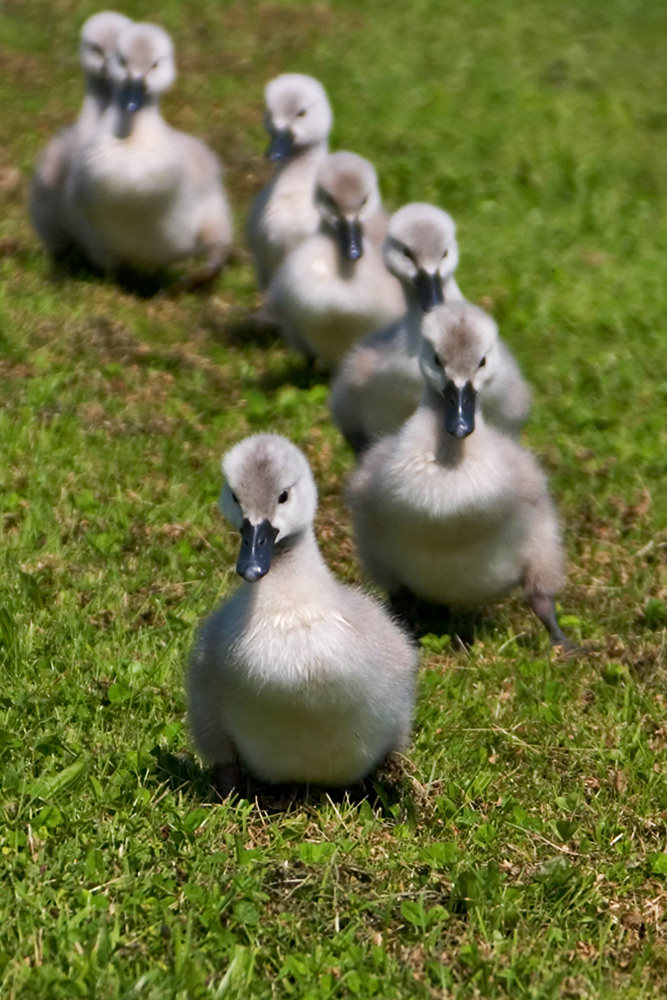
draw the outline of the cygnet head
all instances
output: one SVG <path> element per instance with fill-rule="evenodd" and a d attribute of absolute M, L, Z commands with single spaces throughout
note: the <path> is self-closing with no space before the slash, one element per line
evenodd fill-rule
<path fill-rule="evenodd" d="M 138 111 L 145 104 L 155 102 L 160 94 L 170 87 L 175 78 L 173 45 L 169 35 L 159 26 L 147 23 L 133 23 L 120 32 L 115 51 L 110 62 L 110 72 L 114 87 L 115 99 L 122 109 L 130 113 Z"/>
<path fill-rule="evenodd" d="M 422 342 L 420 354 L 420 366 L 427 386 L 444 399 L 445 430 L 460 440 L 475 430 L 475 408 L 477 396 L 494 377 L 499 364 L 498 331 L 495 321 L 481 309 L 467 302 L 437 306 L 424 316 L 422 323 Z"/>
<path fill-rule="evenodd" d="M 411 302 L 416 296 L 422 311 L 426 312 L 444 302 L 443 285 L 455 272 L 459 259 L 455 222 L 448 213 L 429 203 L 411 203 L 398 210 L 390 219 L 383 249 L 386 268 L 400 280 Z"/>
<path fill-rule="evenodd" d="M 353 262 L 363 255 L 363 223 L 380 209 L 381 202 L 376 171 L 369 161 L 351 152 L 338 152 L 328 156 L 319 167 L 316 177 L 315 202 L 325 227 L 337 236 L 342 255 Z"/>
<path fill-rule="evenodd" d="M 296 73 L 287 73 L 270 80 L 265 90 L 265 102 L 264 125 L 270 136 L 270 145 L 265 153 L 271 161 L 283 160 L 311 146 L 317 145 L 326 141 L 332 126 L 332 114 L 325 90 L 317 80 L 309 76 Z"/>
<path fill-rule="evenodd" d="M 247 582 L 253 582 L 268 574 L 274 556 L 292 547 L 301 536 L 311 528 L 317 505 L 317 492 L 309 465 L 303 453 L 283 436 L 259 433 L 245 439 L 231 449 L 223 458 L 222 467 L 225 481 L 220 498 L 221 510 L 233 526 L 241 532 L 241 549 L 236 570 Z"/>
<path fill-rule="evenodd" d="M 89 81 L 108 92 L 106 96 L 110 96 L 109 67 L 111 57 L 116 47 L 118 36 L 122 30 L 132 24 L 131 19 L 115 11 L 102 11 L 89 18 L 84 24 L 81 30 L 79 53 L 81 67 Z"/>

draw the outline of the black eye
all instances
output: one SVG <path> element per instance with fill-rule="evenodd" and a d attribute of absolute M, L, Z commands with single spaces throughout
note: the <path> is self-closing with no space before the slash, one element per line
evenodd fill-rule
<path fill-rule="evenodd" d="M 160 60 L 156 60 L 152 65 L 151 69 L 156 69 L 159 65 Z"/>
<path fill-rule="evenodd" d="M 479 368 L 483 368 L 486 364 L 486 357 L 483 357 L 479 364 Z"/>
<path fill-rule="evenodd" d="M 283 490 L 279 496 L 278 498 L 278 502 L 279 504 L 283 504 L 287 502 L 289 495 L 289 491 L 287 490 Z"/>
<path fill-rule="evenodd" d="M 127 65 L 127 61 L 123 56 L 119 55 L 118 54 L 117 59 L 117 60 L 119 64 L 124 69 Z"/>
<path fill-rule="evenodd" d="M 410 249 L 407 247 L 403 247 L 402 250 L 403 255 L 407 258 L 412 259 L 412 255 Z"/>
<path fill-rule="evenodd" d="M 446 248 L 443 254 L 443 259 L 445 259 L 448 255 L 449 251 Z"/>
<path fill-rule="evenodd" d="M 304 118 L 307 112 L 307 108 L 306 110 L 305 108 L 298 111 L 295 117 L 298 118 Z"/>
<path fill-rule="evenodd" d="M 237 504 L 239 504 L 238 498 L 237 498 L 236 494 L 232 491 L 231 490 L 231 494 L 233 501 Z"/>
<path fill-rule="evenodd" d="M 440 358 L 437 354 L 434 354 L 433 361 L 436 367 L 441 368 L 443 367 L 442 362 Z"/>

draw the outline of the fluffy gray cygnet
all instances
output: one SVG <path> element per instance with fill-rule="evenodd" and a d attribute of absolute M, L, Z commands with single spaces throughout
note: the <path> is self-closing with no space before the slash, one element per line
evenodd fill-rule
<path fill-rule="evenodd" d="M 423 391 L 423 380 L 419 359 L 421 343 L 421 325 L 424 314 L 439 304 L 464 301 L 454 277 L 459 258 L 455 225 L 448 213 L 428 203 L 410 203 L 391 216 L 383 250 L 386 267 L 402 283 L 408 308 L 399 321 L 362 339 L 346 356 L 332 384 L 331 409 L 333 420 L 358 455 L 380 437 L 394 433 L 417 408 Z M 530 410 L 530 392 L 509 349 L 502 341 L 498 341 L 498 362 L 492 384 L 487 383 L 481 403 L 486 421 L 517 437 Z"/>
<path fill-rule="evenodd" d="M 297 73 L 285 73 L 271 80 L 265 90 L 264 124 L 270 138 L 266 154 L 275 167 L 272 177 L 255 199 L 248 216 L 246 235 L 253 256 L 259 288 L 264 290 L 286 255 L 303 240 L 315 232 L 319 224 L 319 215 L 314 203 L 315 178 L 318 167 L 328 154 L 328 138 L 332 125 L 332 112 L 323 86 L 312 77 Z"/>
<path fill-rule="evenodd" d="M 31 182 L 28 205 L 32 223 L 47 251 L 55 257 L 69 251 L 77 242 L 66 202 L 68 173 L 72 159 L 79 145 L 93 136 L 111 99 L 112 87 L 109 70 L 110 60 L 115 48 L 120 31 L 132 23 L 130 19 L 114 11 L 103 11 L 92 16 L 84 24 L 81 31 L 79 54 L 81 67 L 84 75 L 85 91 L 83 103 L 75 123 L 59 132 L 42 151 Z"/>
<path fill-rule="evenodd" d="M 205 760 L 214 765 L 219 788 L 225 794 L 235 786 L 239 761 L 255 776 L 267 782 L 313 783 L 324 786 L 345 786 L 361 780 L 392 751 L 403 749 L 409 737 L 415 694 L 417 655 L 412 642 L 378 602 L 360 590 L 337 581 L 324 564 L 312 529 L 318 496 L 306 457 L 289 441 L 277 435 L 260 434 L 245 439 L 229 451 L 222 461 L 225 483 L 221 496 L 221 509 L 242 537 L 237 569 L 244 582 L 202 625 L 192 653 L 188 678 L 190 724 L 196 746 Z"/>
<path fill-rule="evenodd" d="M 271 282 L 267 295 L 268 311 L 279 323 L 288 346 L 331 367 L 337 365 L 354 343 L 370 332 L 400 317 L 405 311 L 405 296 L 397 279 L 388 272 L 382 257 L 382 241 L 386 232 L 387 218 L 381 203 L 376 172 L 371 163 L 354 153 L 342 151 L 332 154 L 321 163 L 316 176 L 315 201 L 320 217 L 319 229 L 289 254 Z"/>
<path fill-rule="evenodd" d="M 469 608 L 498 600 L 514 588 L 522 585 L 530 606 L 544 624 L 554 644 L 571 646 L 557 623 L 554 597 L 564 582 L 564 557 L 559 527 L 545 477 L 532 455 L 512 438 L 486 423 L 482 399 L 500 361 L 496 323 L 480 309 L 467 303 L 438 306 L 423 318 L 420 363 L 425 384 L 421 403 L 412 417 L 395 434 L 385 437 L 365 453 L 351 478 L 348 496 L 360 558 L 370 577 L 394 596 L 404 589 L 424 600 L 455 608 Z"/>
<path fill-rule="evenodd" d="M 67 191 L 79 240 L 92 262 L 106 271 L 123 266 L 164 267 L 191 257 L 204 257 L 203 264 L 180 282 L 184 289 L 212 280 L 222 267 L 230 247 L 232 235 L 231 215 L 222 182 L 222 171 L 218 158 L 201 140 L 170 127 L 159 112 L 159 97 L 175 80 L 174 52 L 170 36 L 157 25 L 136 22 L 120 32 L 109 70 L 113 88 L 112 99 L 93 135 L 79 147 L 72 163 Z"/>

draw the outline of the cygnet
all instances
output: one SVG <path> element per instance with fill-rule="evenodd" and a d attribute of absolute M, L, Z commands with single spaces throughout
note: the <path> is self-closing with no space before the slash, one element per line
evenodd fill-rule
<path fill-rule="evenodd" d="M 259 288 L 264 290 L 289 251 L 317 230 L 319 217 L 314 201 L 315 178 L 318 167 L 328 152 L 328 138 L 332 124 L 332 112 L 323 86 L 315 78 L 297 73 L 287 73 L 272 79 L 266 87 L 264 125 L 271 139 L 265 155 L 276 165 L 272 178 L 255 198 L 248 217 L 246 236 L 253 255 Z"/>
<path fill-rule="evenodd" d="M 220 161 L 201 140 L 170 127 L 160 114 L 159 97 L 175 80 L 174 50 L 168 33 L 154 24 L 136 23 L 121 31 L 110 65 L 113 93 L 111 103 L 94 135 L 75 156 L 70 175 L 69 196 L 77 218 L 82 243 L 92 262 L 106 271 L 123 266 L 164 267 L 190 257 L 205 257 L 203 265 L 178 283 L 184 289 L 212 280 L 222 268 L 230 246 L 232 233 L 231 215 L 223 187 Z"/>
<path fill-rule="evenodd" d="M 554 644 L 570 646 L 557 621 L 554 596 L 564 583 L 563 550 L 557 519 L 548 491 L 546 479 L 532 455 L 512 438 L 486 423 L 481 402 L 500 362 L 496 323 L 480 309 L 467 303 L 438 306 L 423 318 L 420 363 L 425 383 L 420 407 L 398 432 L 382 439 L 365 453 L 352 476 L 349 491 L 356 540 L 362 562 L 370 577 L 393 596 L 405 589 L 424 600 L 456 608 L 470 608 L 497 600 L 521 584 L 531 607 L 544 624 Z"/>
<path fill-rule="evenodd" d="M 83 103 L 75 123 L 59 132 L 48 144 L 42 152 L 32 179 L 29 194 L 29 211 L 33 225 L 48 252 L 54 256 L 63 254 L 72 248 L 76 241 L 70 225 L 65 204 L 66 185 L 69 167 L 77 146 L 92 137 L 111 98 L 111 84 L 109 74 L 109 60 L 115 48 L 120 31 L 132 23 L 130 19 L 114 11 L 103 11 L 92 16 L 84 24 L 81 31 L 79 54 L 84 76 L 85 90 Z"/>
<path fill-rule="evenodd" d="M 459 258 L 455 224 L 449 214 L 430 203 L 410 203 L 391 216 L 383 250 L 386 267 L 402 283 L 408 308 L 401 320 L 364 338 L 345 358 L 332 385 L 331 410 L 334 421 L 358 455 L 371 443 L 397 430 L 418 406 L 423 391 L 423 380 L 419 363 L 422 316 L 438 304 L 464 301 L 454 277 Z M 510 434 L 518 435 L 530 409 L 530 392 L 509 349 L 499 340 L 497 370 L 492 383 L 487 383 L 481 403 L 486 420 Z"/>
<path fill-rule="evenodd" d="M 309 357 L 319 359 L 327 366 L 334 367 L 361 337 L 399 318 L 405 312 L 406 302 L 400 283 L 385 267 L 381 249 L 388 219 L 382 207 L 375 169 L 370 162 L 351 152 L 338 152 L 330 155 L 321 165 L 316 176 L 315 200 L 320 216 L 319 232 L 304 241 L 289 255 L 271 283 L 267 298 L 268 311 L 278 322 L 289 346 Z"/>
<path fill-rule="evenodd" d="M 242 586 L 203 623 L 193 648 L 188 677 L 190 725 L 196 746 L 206 761 L 214 766 L 218 786 L 225 795 L 237 783 L 239 761 L 256 777 L 270 783 L 292 782 L 342 787 L 359 781 L 392 752 L 404 747 L 409 737 L 415 693 L 416 651 L 410 640 L 375 600 L 356 588 L 339 583 L 330 573 L 319 552 L 313 529 L 317 498 L 312 474 L 303 453 L 284 437 L 261 433 L 241 441 L 224 456 L 221 509 L 241 535 L 241 547 L 236 569 L 243 579 Z"/>

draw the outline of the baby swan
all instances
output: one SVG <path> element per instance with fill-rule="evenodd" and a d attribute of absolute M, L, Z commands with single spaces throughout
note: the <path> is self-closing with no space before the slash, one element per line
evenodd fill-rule
<path fill-rule="evenodd" d="M 288 73 L 276 77 L 266 86 L 264 124 L 271 139 L 265 155 L 276 164 L 272 178 L 255 198 L 248 217 L 246 235 L 253 256 L 260 289 L 264 289 L 288 252 L 317 230 L 319 217 L 313 201 L 316 170 L 328 153 L 328 138 L 332 124 L 332 114 L 325 90 L 316 79 L 302 74 Z"/>
<path fill-rule="evenodd" d="M 237 780 L 237 761 L 241 761 L 253 775 L 267 782 L 313 783 L 326 786 L 342 786 L 358 782 L 389 753 L 404 746 L 410 734 L 416 667 L 416 649 L 378 603 L 359 590 L 339 583 L 327 569 L 317 546 L 312 525 L 318 496 L 305 456 L 284 437 L 263 433 L 242 440 L 222 459 L 225 482 L 220 501 L 223 512 L 241 533 L 241 549 L 236 569 L 245 583 L 202 624 L 193 651 L 188 675 L 190 725 L 198 750 L 215 768 L 221 791 L 229 792 Z"/>
<path fill-rule="evenodd" d="M 120 31 L 132 23 L 130 19 L 114 11 L 103 11 L 92 16 L 84 24 L 81 30 L 79 53 L 85 86 L 84 100 L 76 122 L 58 133 L 42 151 L 31 183 L 29 195 L 29 210 L 33 226 L 48 252 L 53 256 L 61 255 L 73 247 L 76 241 L 68 220 L 65 202 L 66 183 L 71 160 L 77 145 L 92 136 L 111 98 L 111 84 L 109 74 L 109 60 L 115 48 Z"/>
<path fill-rule="evenodd" d="M 374 440 L 396 430 L 415 409 L 421 395 L 422 379 L 418 363 L 422 315 L 439 303 L 463 300 L 454 277 L 459 258 L 455 223 L 449 214 L 430 204 L 415 203 L 404 206 L 390 218 L 383 249 L 384 262 L 388 270 L 401 282 L 408 309 L 401 318 L 387 327 L 369 334 L 349 352 L 332 384 L 331 407 L 333 420 L 356 452 L 360 453 Z"/>
<path fill-rule="evenodd" d="M 557 519 L 548 492 L 546 479 L 532 455 L 514 440 L 485 422 L 481 401 L 500 361 L 496 323 L 480 309 L 466 302 L 439 306 L 423 318 L 420 362 L 425 385 L 420 407 L 399 431 L 375 444 L 362 458 L 350 481 L 349 496 L 355 535 L 362 563 L 373 580 L 395 596 L 404 587 L 421 599 L 461 609 L 495 601 L 521 583 L 531 608 L 547 628 L 553 644 L 571 646 L 557 623 L 554 596 L 564 582 L 563 551 Z"/>
<path fill-rule="evenodd" d="M 293 250 L 273 279 L 268 292 L 268 309 L 281 325 L 287 343 L 307 356 L 318 357 L 328 366 L 336 365 L 356 341 L 366 334 L 400 317 L 405 312 L 405 298 L 399 282 L 387 270 L 382 259 L 381 246 L 386 229 L 386 215 L 382 207 L 375 169 L 370 162 L 351 152 L 336 152 L 323 161 L 316 175 L 315 201 L 320 217 L 319 231 Z"/>
<path fill-rule="evenodd" d="M 178 283 L 180 288 L 190 288 L 211 280 L 222 269 L 231 241 L 231 217 L 222 184 L 220 163 L 211 150 L 197 138 L 172 128 L 163 120 L 158 107 L 159 97 L 176 79 L 172 42 L 168 34 L 155 24 L 135 23 L 121 31 L 110 66 L 113 89 L 112 100 L 94 136 L 82 147 L 73 164 L 69 196 L 79 215 L 84 248 L 93 263 L 108 271 L 123 266 L 164 267 L 189 257 L 205 255 L 205 264 Z"/>
<path fill-rule="evenodd" d="M 415 410 L 422 395 L 423 381 L 419 363 L 422 316 L 438 304 L 464 301 L 454 277 L 459 258 L 454 220 L 446 213 L 430 203 L 410 203 L 391 216 L 383 250 L 386 267 L 402 283 L 408 309 L 400 321 L 363 339 L 346 357 L 332 386 L 331 409 L 334 421 L 355 451 L 359 454 L 374 441 L 397 430 Z M 494 381 L 486 386 L 481 402 L 485 418 L 502 430 L 517 436 L 527 417 L 530 405 L 530 392 L 509 350 L 500 340 L 498 346 L 499 363 Z"/>

